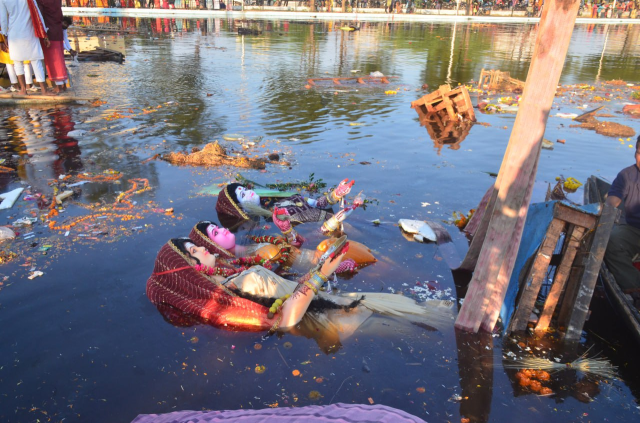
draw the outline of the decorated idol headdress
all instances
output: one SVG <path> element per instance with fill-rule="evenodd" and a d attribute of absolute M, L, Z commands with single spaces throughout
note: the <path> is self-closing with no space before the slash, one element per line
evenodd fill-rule
<path fill-rule="evenodd" d="M 223 248 L 212 240 L 209 237 L 207 233 L 207 227 L 212 224 L 219 226 L 215 223 L 210 221 L 200 221 L 194 226 L 189 235 L 190 238 L 196 246 L 204 247 L 212 254 L 217 254 L 221 257 L 227 259 L 231 259 L 235 258 L 234 254 Z"/>
<path fill-rule="evenodd" d="M 210 324 L 223 329 L 232 330 L 259 331 L 270 328 L 275 322 L 267 317 L 268 309 L 261 305 L 246 299 L 237 296 L 222 285 L 214 282 L 202 273 L 195 270 L 188 259 L 173 242 L 169 241 L 160 249 L 154 266 L 154 270 L 147 282 L 146 293 L 151 302 L 156 305 L 166 305 L 171 306 L 181 311 L 204 319 Z"/>
<path fill-rule="evenodd" d="M 235 183 L 226 185 L 219 193 L 216 205 L 216 210 L 219 216 L 226 215 L 244 221 L 250 219 L 249 215 L 242 209 L 235 194 L 235 189 L 240 185 Z"/>

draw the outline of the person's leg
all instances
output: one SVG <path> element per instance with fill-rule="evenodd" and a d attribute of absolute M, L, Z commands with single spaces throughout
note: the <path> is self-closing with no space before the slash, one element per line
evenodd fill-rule
<path fill-rule="evenodd" d="M 7 73 L 9 77 L 12 87 L 12 88 L 17 89 L 16 86 L 18 85 L 18 81 L 16 73 L 13 64 L 6 64 Z"/>
<path fill-rule="evenodd" d="M 40 86 L 42 95 L 55 95 L 59 92 L 59 88 L 57 88 L 57 91 L 53 93 L 47 91 L 45 83 L 45 73 L 43 64 L 43 60 L 35 60 L 30 63 L 32 64 L 36 80 Z"/>
<path fill-rule="evenodd" d="M 22 95 L 26 95 L 26 86 L 24 72 L 24 67 L 23 62 L 19 61 L 14 61 L 14 67 L 20 87 L 19 88 L 18 94 Z"/>
<path fill-rule="evenodd" d="M 32 91 L 37 91 L 38 89 L 33 83 L 33 74 L 34 74 L 32 66 L 30 62 L 24 64 L 24 70 L 25 80 L 27 88 L 27 90 Z"/>
<path fill-rule="evenodd" d="M 634 290 L 640 291 L 640 271 L 633 266 L 632 260 L 635 255 L 640 253 L 640 229 L 627 225 L 618 225 L 612 230 L 605 254 L 604 260 L 622 290 L 626 293 L 632 292 Z"/>

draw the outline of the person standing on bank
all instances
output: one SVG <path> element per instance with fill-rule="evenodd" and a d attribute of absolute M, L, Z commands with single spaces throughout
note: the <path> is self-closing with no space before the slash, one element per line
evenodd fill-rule
<path fill-rule="evenodd" d="M 0 0 L 0 30 L 7 40 L 7 44 L 0 46 L 4 51 L 8 51 L 10 58 L 14 63 L 14 67 L 20 87 L 19 94 L 26 95 L 26 88 L 24 62 L 30 61 L 34 70 L 36 80 L 39 84 L 43 95 L 56 95 L 52 93 L 46 91 L 44 67 L 42 63 L 44 56 L 39 39 L 42 40 L 43 45 L 48 46 L 49 42 L 44 24 L 44 20 L 34 0 Z"/>
<path fill-rule="evenodd" d="M 632 296 L 636 307 L 640 306 L 640 271 L 633 266 L 632 261 L 635 255 L 640 253 L 640 136 L 637 137 L 635 156 L 635 164 L 621 170 L 616 177 L 607 196 L 606 203 L 617 208 L 624 200 L 624 208 L 626 223 L 615 226 L 610 237 L 605 254 L 604 260 L 623 292 Z"/>
<path fill-rule="evenodd" d="M 44 59 L 49 79 L 56 84 L 55 92 L 60 93 L 62 87 L 62 91 L 66 91 L 66 87 L 65 83 L 68 78 L 64 58 L 63 16 L 60 0 L 36 0 L 44 19 L 45 26 L 48 28 L 47 33 L 49 41 L 49 46 L 43 44 L 42 47 L 44 54 Z"/>

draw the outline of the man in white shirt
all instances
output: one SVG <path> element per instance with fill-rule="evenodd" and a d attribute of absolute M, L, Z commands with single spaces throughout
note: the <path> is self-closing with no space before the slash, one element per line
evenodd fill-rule
<path fill-rule="evenodd" d="M 49 41 L 46 35 L 46 30 L 43 26 L 44 20 L 34 0 L 0 0 L 0 30 L 7 39 L 10 58 L 14 63 L 14 67 L 20 86 L 19 94 L 27 95 L 24 66 L 24 61 L 31 61 L 36 78 L 40 86 L 43 95 L 56 95 L 47 92 L 45 84 L 45 75 L 43 63 L 44 56 L 36 30 L 44 40 L 44 44 L 48 47 Z M 32 13 L 34 13 L 34 19 L 39 19 L 36 29 L 32 20 Z"/>

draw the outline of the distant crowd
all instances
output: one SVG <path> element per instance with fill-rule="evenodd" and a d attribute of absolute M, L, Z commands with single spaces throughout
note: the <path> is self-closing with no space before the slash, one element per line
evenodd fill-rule
<path fill-rule="evenodd" d="M 591 12 L 590 18 L 620 18 L 624 17 L 637 18 L 637 10 L 639 5 L 632 0 L 626 1 L 618 1 L 608 2 L 606 1 L 589 3 L 588 7 Z"/>
<path fill-rule="evenodd" d="M 21 95 L 26 95 L 31 92 L 38 92 L 43 95 L 55 95 L 67 89 L 68 77 L 64 56 L 65 49 L 73 56 L 77 53 L 71 48 L 66 31 L 72 22 L 70 18 L 63 17 L 60 0 L 0 0 L 0 63 L 4 64 L 11 83 L 9 90 L 14 91 Z M 48 90 L 45 84 L 47 76 L 54 86 L 52 90 Z M 38 87 L 33 81 L 34 77 Z M 0 90 L 5 91 L 1 86 Z"/>
<path fill-rule="evenodd" d="M 544 0 L 461 0 L 458 4 L 457 0 L 302 0 L 298 1 L 288 0 L 233 0 L 228 7 L 239 6 L 243 1 L 245 6 L 292 7 L 309 8 L 313 5 L 316 10 L 329 12 L 342 10 L 343 1 L 346 2 L 347 10 L 371 8 L 384 9 L 385 13 L 412 13 L 419 9 L 441 10 L 450 9 L 459 9 L 461 14 L 480 15 L 489 15 L 493 11 L 517 11 L 524 12 L 525 16 L 540 16 L 544 6 Z M 221 0 L 62 0 L 63 6 L 76 7 L 123 8 L 189 9 L 224 10 L 228 6 Z M 640 0 L 596 0 L 592 2 L 582 0 L 579 13 L 580 17 L 605 18 L 637 18 L 637 10 L 640 5 Z"/>

